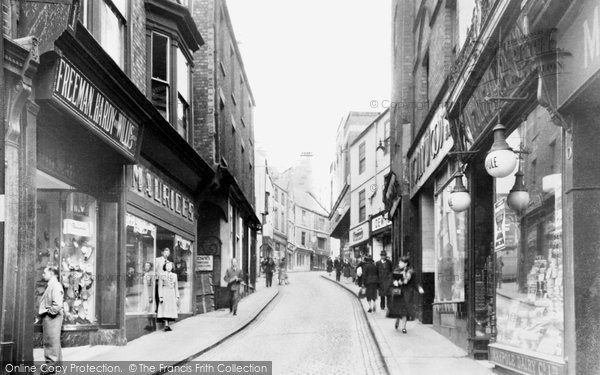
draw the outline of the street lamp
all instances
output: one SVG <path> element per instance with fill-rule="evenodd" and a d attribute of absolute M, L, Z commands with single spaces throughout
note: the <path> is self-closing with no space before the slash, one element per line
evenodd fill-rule
<path fill-rule="evenodd" d="M 525 210 L 528 206 L 530 201 L 530 196 L 528 191 L 524 182 L 524 174 L 520 169 L 515 175 L 515 181 L 514 185 L 509 194 L 507 198 L 507 202 L 508 206 L 518 212 Z"/>
<path fill-rule="evenodd" d="M 463 183 L 463 173 L 458 173 L 455 177 L 455 184 L 449 198 L 448 203 L 451 209 L 455 212 L 462 212 L 469 208 L 471 203 L 471 199 L 469 191 L 466 188 Z"/>
<path fill-rule="evenodd" d="M 491 148 L 486 157 L 485 164 L 486 171 L 493 177 L 498 178 L 508 177 L 514 170 L 517 164 L 517 159 L 515 154 L 506 141 L 505 133 L 506 129 L 503 125 L 499 124 L 493 128 L 494 136 L 494 141 Z"/>

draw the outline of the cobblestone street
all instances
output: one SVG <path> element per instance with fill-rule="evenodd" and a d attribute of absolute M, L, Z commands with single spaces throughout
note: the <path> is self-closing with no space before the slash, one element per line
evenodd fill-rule
<path fill-rule="evenodd" d="M 258 318 L 254 323 L 237 335 L 196 359 L 200 361 L 215 361 L 219 360 L 238 361 L 273 360 L 273 374 L 383 374 L 387 372 L 369 328 L 358 299 L 334 284 L 320 277 L 320 273 L 290 273 L 290 285 L 281 286 L 280 294 Z"/>

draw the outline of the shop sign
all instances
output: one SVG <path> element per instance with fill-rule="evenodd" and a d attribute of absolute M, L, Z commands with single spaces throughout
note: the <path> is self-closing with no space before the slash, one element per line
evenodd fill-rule
<path fill-rule="evenodd" d="M 213 256 L 211 255 L 197 255 L 196 258 L 196 271 L 213 271 Z"/>
<path fill-rule="evenodd" d="M 503 198 L 495 203 L 494 212 L 495 221 L 494 225 L 495 231 L 495 238 L 494 242 L 495 246 L 495 251 L 503 250 L 506 246 L 506 220 L 505 199 Z"/>
<path fill-rule="evenodd" d="M 71 219 L 63 219 L 63 234 L 71 235 L 79 237 L 91 237 L 93 234 L 92 223 L 88 222 L 79 221 Z"/>
<path fill-rule="evenodd" d="M 87 79 L 83 74 L 64 58 L 60 58 L 57 69 L 54 82 L 53 95 L 56 99 L 77 113 L 89 127 L 92 131 L 114 146 L 131 159 L 135 158 L 138 142 L 140 138 L 140 127 L 133 122 Z"/>
<path fill-rule="evenodd" d="M 410 186 L 411 198 L 415 194 L 437 168 L 451 149 L 454 143 L 450 130 L 450 126 L 448 121 L 445 107 L 438 108 L 431 122 L 421 138 L 417 146 L 411 156 L 409 161 L 410 173 Z"/>
<path fill-rule="evenodd" d="M 185 219 L 190 222 L 194 222 L 194 206 L 192 200 L 179 192 L 151 171 L 141 165 L 134 165 L 130 167 L 131 169 L 131 181 L 130 190 L 138 195 L 143 197 L 148 200 Z"/>
<path fill-rule="evenodd" d="M 513 28 L 509 35 L 500 46 L 494 58 L 484 72 L 467 103 L 463 106 L 460 121 L 461 128 L 464 133 L 464 147 L 469 148 L 478 138 L 498 113 L 499 108 L 497 103 L 486 100 L 486 97 L 511 97 L 520 88 L 524 85 L 527 80 L 536 69 L 545 69 L 535 62 L 542 57 L 556 52 L 553 40 L 554 35 L 553 30 L 541 31 L 531 35 L 524 35 L 518 25 Z M 555 68 L 555 63 L 550 69 Z M 551 74 L 557 74 L 554 70 Z"/>
<path fill-rule="evenodd" d="M 589 0 L 581 2 L 581 6 L 576 8 L 578 13 L 574 20 L 568 22 L 568 27 L 562 32 L 558 30 L 557 45 L 559 51 L 565 51 L 569 53 L 569 56 L 561 59 L 561 71 L 558 77 L 558 107 L 560 108 L 573 94 L 577 90 L 585 84 L 600 68 L 600 4 L 596 1 Z"/>
<path fill-rule="evenodd" d="M 535 375 L 566 375 L 566 366 L 562 363 L 558 363 L 516 352 L 505 350 L 496 346 L 490 346 L 489 353 L 490 361 L 499 365 L 500 366 L 510 369 L 522 374 Z"/>
<path fill-rule="evenodd" d="M 369 222 L 367 222 L 362 224 L 362 225 L 351 230 L 350 237 L 349 245 L 351 246 L 361 242 L 369 238 Z"/>
<path fill-rule="evenodd" d="M 371 232 L 375 232 L 385 228 L 391 225 L 392 224 L 390 220 L 389 221 L 388 216 L 386 212 L 374 216 L 371 220 Z"/>

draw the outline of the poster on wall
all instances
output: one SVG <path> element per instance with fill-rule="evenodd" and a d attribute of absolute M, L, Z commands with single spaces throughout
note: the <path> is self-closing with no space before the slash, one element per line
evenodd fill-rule
<path fill-rule="evenodd" d="M 506 246 L 506 236 L 505 229 L 506 219 L 505 200 L 506 199 L 502 198 L 495 203 L 494 211 L 495 223 L 494 221 L 495 245 L 495 251 L 503 250 Z"/>
<path fill-rule="evenodd" d="M 197 255 L 196 258 L 196 271 L 212 271 L 213 269 L 213 256 L 211 255 Z"/>

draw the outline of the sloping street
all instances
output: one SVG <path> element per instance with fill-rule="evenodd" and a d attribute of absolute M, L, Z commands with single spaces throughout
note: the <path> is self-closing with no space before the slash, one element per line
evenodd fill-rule
<path fill-rule="evenodd" d="M 322 278 L 316 273 L 290 273 L 290 284 L 280 287 L 280 293 L 255 322 L 237 335 L 196 359 L 200 361 L 248 361 L 273 360 L 273 374 L 385 374 L 386 370 L 375 341 L 371 333 L 359 300 L 336 285 Z"/>

